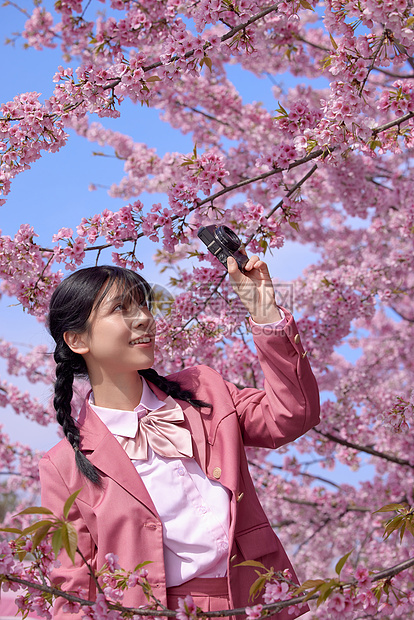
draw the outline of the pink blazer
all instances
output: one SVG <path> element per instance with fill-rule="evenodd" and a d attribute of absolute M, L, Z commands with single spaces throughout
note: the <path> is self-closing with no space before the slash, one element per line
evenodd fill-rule
<path fill-rule="evenodd" d="M 249 588 L 256 576 L 252 567 L 236 567 L 243 560 L 255 559 L 276 570 L 293 569 L 258 500 L 248 469 L 244 446 L 276 448 L 294 440 L 319 422 L 319 398 L 317 385 L 301 343 L 292 317 L 287 312 L 288 322 L 284 329 L 267 334 L 260 330 L 254 336 L 258 356 L 265 375 L 265 390 L 246 388 L 241 390 L 226 381 L 214 370 L 205 366 L 191 367 L 171 376 L 185 388 L 191 388 L 199 399 L 212 404 L 212 410 L 206 408 L 199 411 L 184 401 L 178 401 L 183 408 L 186 426 L 192 434 L 195 460 L 212 480 L 218 480 L 231 492 L 230 546 L 228 560 L 228 585 L 233 608 L 252 603 L 248 599 Z M 105 564 L 105 554 L 112 552 L 118 555 L 120 566 L 131 570 L 141 561 L 152 560 L 148 566 L 149 578 L 155 596 L 166 606 L 166 594 L 162 526 L 153 503 L 131 461 L 112 434 L 85 402 L 79 416 L 82 450 L 103 475 L 102 488 L 96 487 L 82 476 L 76 468 L 73 450 L 66 438 L 49 451 L 40 462 L 43 505 L 60 515 L 67 497 L 78 489 L 83 488 L 70 513 L 79 534 L 79 546 L 86 558 L 96 570 Z M 61 565 L 53 574 L 54 583 L 66 590 L 85 589 L 90 600 L 95 598 L 95 587 L 78 555 L 74 566 L 63 551 L 59 557 Z M 123 605 L 137 607 L 148 604 L 141 588 L 136 587 L 126 591 Z M 57 600 L 54 612 L 54 618 L 75 618 L 62 612 L 63 598 Z M 155 385 L 149 385 L 160 400 L 166 397 Z M 281 620 L 295 617 L 286 611 L 277 616 Z"/>

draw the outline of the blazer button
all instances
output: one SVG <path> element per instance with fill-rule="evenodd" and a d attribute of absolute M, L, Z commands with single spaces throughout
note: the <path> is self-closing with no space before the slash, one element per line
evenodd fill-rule
<path fill-rule="evenodd" d="M 298 334 L 296 334 L 294 338 L 294 342 L 297 344 L 301 343 L 300 342 L 300 335 Z"/>
<path fill-rule="evenodd" d="M 154 530 L 158 528 L 157 523 L 153 522 L 146 522 L 145 524 L 144 522 L 144 527 L 146 527 Z"/>
<path fill-rule="evenodd" d="M 237 494 L 237 500 L 235 501 L 239 502 L 243 499 L 244 495 L 244 492 L 241 492 Z"/>
<path fill-rule="evenodd" d="M 213 476 L 215 479 L 219 479 L 221 476 L 221 468 L 219 467 L 215 467 L 213 471 Z"/>
<path fill-rule="evenodd" d="M 236 560 L 237 556 L 237 554 L 234 554 L 230 559 L 230 563 L 232 563 Z"/>

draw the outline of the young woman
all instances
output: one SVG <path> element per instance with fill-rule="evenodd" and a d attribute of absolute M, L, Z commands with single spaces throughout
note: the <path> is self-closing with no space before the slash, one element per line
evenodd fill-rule
<path fill-rule="evenodd" d="M 54 406 L 66 437 L 45 455 L 40 464 L 43 505 L 60 515 L 68 495 L 82 489 L 69 515 L 77 529 L 79 550 L 94 570 L 103 567 L 106 553 L 117 554 L 121 567 L 130 571 L 141 561 L 149 560 L 148 577 L 155 597 L 171 609 L 178 608 L 178 598 L 190 594 L 204 611 L 240 607 L 249 604 L 248 593 L 256 575 L 252 568 L 236 566 L 246 560 L 258 560 L 278 571 L 293 569 L 257 498 L 248 469 L 244 446 L 275 448 L 294 440 L 319 422 L 318 389 L 291 314 L 277 308 L 267 265 L 256 256 L 250 258 L 242 274 L 233 258 L 227 261 L 232 284 L 249 312 L 254 340 L 265 379 L 265 390 L 236 388 L 211 368 L 197 365 L 163 379 L 153 370 L 155 326 L 147 301 L 150 297 L 149 285 L 133 271 L 110 266 L 93 267 L 76 271 L 58 286 L 50 303 L 49 328 L 55 342 L 56 377 Z M 83 588 L 89 601 L 97 595 L 87 567 L 78 554 L 74 566 L 64 551 L 59 556 L 62 565 L 53 572 L 54 583 L 69 592 Z M 72 418 L 71 406 L 73 377 L 87 375 L 92 389 L 76 419 Z M 131 608 L 148 604 L 140 585 L 126 591 L 123 604 Z M 55 605 L 54 618 L 81 618 L 82 613 L 68 614 L 60 597 Z M 296 617 L 286 610 L 276 615 L 279 620 Z"/>

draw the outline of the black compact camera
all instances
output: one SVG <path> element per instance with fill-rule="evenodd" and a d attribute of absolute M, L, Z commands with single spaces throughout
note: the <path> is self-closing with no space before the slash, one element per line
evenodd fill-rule
<path fill-rule="evenodd" d="M 204 226 L 199 229 L 197 234 L 201 241 L 206 245 L 208 249 L 224 266 L 227 270 L 227 257 L 232 256 L 236 261 L 241 272 L 244 271 L 244 267 L 248 260 L 248 257 L 238 250 L 241 245 L 241 241 L 233 230 L 226 226 L 208 225 L 210 226 Z"/>

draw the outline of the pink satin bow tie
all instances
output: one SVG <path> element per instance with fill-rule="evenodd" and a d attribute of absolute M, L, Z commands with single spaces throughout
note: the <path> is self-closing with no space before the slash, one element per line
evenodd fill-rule
<path fill-rule="evenodd" d="M 172 397 L 168 396 L 165 401 L 165 405 L 159 409 L 149 412 L 139 420 L 138 430 L 135 438 L 119 437 L 119 442 L 131 459 L 148 460 L 148 445 L 159 455 L 171 458 L 178 457 L 193 457 L 191 433 L 186 429 L 176 424 L 184 421 L 184 415 L 181 407 L 174 401 Z"/>

